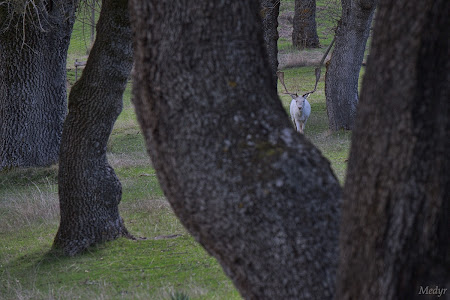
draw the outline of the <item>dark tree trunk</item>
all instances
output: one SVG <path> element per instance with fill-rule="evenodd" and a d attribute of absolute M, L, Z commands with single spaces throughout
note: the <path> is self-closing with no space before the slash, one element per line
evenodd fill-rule
<path fill-rule="evenodd" d="M 272 70 L 272 75 L 275 86 L 278 79 L 276 73 L 278 69 L 278 47 L 277 42 L 279 37 L 278 32 L 278 19 L 280 4 L 280 0 L 261 0 L 261 13 L 263 25 L 263 29 L 264 37 L 268 59 L 270 65 Z"/>
<path fill-rule="evenodd" d="M 278 97 L 271 70 L 266 59 L 260 13 L 260 1 L 174 1 L 166 2 L 133 0 L 130 5 L 135 42 L 136 74 L 134 80 L 134 100 L 138 117 L 146 139 L 148 149 L 162 187 L 175 212 L 185 226 L 210 254 L 216 257 L 241 293 L 246 299 L 331 299 L 334 292 L 334 280 L 337 261 L 337 245 L 340 187 L 330 168 L 329 163 L 311 143 L 294 131 Z"/>
<path fill-rule="evenodd" d="M 67 111 L 66 90 L 66 58 L 75 16 L 76 1 L 66 0 L 62 1 L 34 1 L 35 7 L 25 7 L 26 15 L 18 14 L 8 8 L 18 8 L 9 1 L 0 3 L 0 169 L 14 167 L 46 166 L 57 162 L 63 123 Z"/>
<path fill-rule="evenodd" d="M 354 123 L 358 101 L 358 85 L 359 75 L 372 20 L 376 6 L 377 0 L 359 0 L 355 1 L 347 0 L 342 0 L 342 17 L 337 27 L 335 44 L 331 59 L 327 69 L 325 81 L 325 91 L 329 124 L 329 128 L 334 131 L 342 129 L 350 130 L 354 128 Z"/>
<path fill-rule="evenodd" d="M 61 215 L 60 227 L 54 242 L 55 248 L 61 248 L 66 255 L 75 255 L 93 244 L 114 239 L 128 233 L 119 214 L 118 207 L 121 197 L 121 185 L 114 171 L 107 161 L 106 154 L 106 145 L 116 119 L 122 109 L 122 97 L 132 64 L 131 33 L 126 0 L 104 0 L 97 28 L 97 36 L 81 78 L 72 88 L 69 98 L 69 113 L 65 122 L 61 147 L 59 175 L 59 192 Z"/>
<path fill-rule="evenodd" d="M 449 217 L 450 158 L 448 154 L 450 126 L 448 36 L 449 20 L 448 15 L 450 2 L 446 0 L 411 1 L 407 0 L 380 0 L 370 57 L 364 80 L 353 139 L 344 196 L 342 232 L 340 240 L 341 252 L 337 299 L 430 299 L 420 294 L 420 287 L 448 289 L 450 280 Z"/>
<path fill-rule="evenodd" d="M 293 46 L 300 49 L 307 48 L 316 48 L 320 47 L 320 44 L 317 32 L 315 16 L 316 14 L 316 0 L 295 0 L 295 8 L 293 22 L 293 27 L 292 40 Z"/>

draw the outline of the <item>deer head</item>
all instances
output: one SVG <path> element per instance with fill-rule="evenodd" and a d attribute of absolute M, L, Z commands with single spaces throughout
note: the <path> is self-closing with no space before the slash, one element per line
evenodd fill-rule
<path fill-rule="evenodd" d="M 297 95 L 298 94 L 294 94 L 290 96 L 293 98 L 291 99 L 295 100 L 297 108 L 298 108 L 301 113 L 305 104 L 306 97 Z"/>

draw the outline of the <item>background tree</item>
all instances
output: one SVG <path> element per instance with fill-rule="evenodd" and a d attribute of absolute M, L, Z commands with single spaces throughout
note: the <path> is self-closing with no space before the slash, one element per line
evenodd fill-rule
<path fill-rule="evenodd" d="M 77 254 L 93 244 L 114 239 L 120 236 L 130 236 L 125 227 L 118 211 L 118 205 L 121 199 L 121 185 L 112 167 L 108 164 L 106 156 L 106 146 L 115 121 L 122 109 L 122 97 L 132 65 L 131 31 L 128 18 L 127 0 L 103 0 L 101 12 L 97 26 L 97 36 L 81 78 L 72 88 L 69 98 L 69 112 L 65 121 L 61 146 L 58 180 L 61 216 L 60 226 L 54 242 L 54 248 L 61 248 L 67 256 Z"/>
<path fill-rule="evenodd" d="M 325 91 L 329 124 L 331 130 L 345 129 L 349 130 L 353 129 L 358 101 L 358 85 L 359 75 L 367 41 L 370 32 L 370 28 L 377 2 L 377 0 L 342 0 L 342 16 L 336 31 L 335 44 L 325 77 Z"/>
<path fill-rule="evenodd" d="M 272 76 L 276 85 L 278 80 L 276 73 L 278 69 L 278 46 L 277 44 L 279 36 L 277 26 L 278 28 L 278 19 L 280 4 L 280 0 L 261 0 L 261 13 L 263 25 L 264 38 L 269 62 L 272 69 Z"/>
<path fill-rule="evenodd" d="M 443 0 L 410 1 L 406 0 L 397 1 L 380 0 L 370 55 L 363 84 L 349 162 L 347 179 L 344 192 L 342 231 L 340 241 L 341 256 L 339 270 L 337 299 L 422 299 L 424 295 L 419 295 L 419 286 L 448 288 L 450 276 L 450 253 L 448 236 L 449 222 L 449 205 L 450 169 L 448 152 L 450 127 L 448 37 L 449 20 L 448 15 L 450 1 Z"/>
<path fill-rule="evenodd" d="M 333 293 L 337 251 L 340 187 L 327 162 L 316 148 L 303 137 L 295 133 L 279 100 L 265 51 L 260 13 L 260 1 L 171 1 L 139 1 L 131 1 L 131 12 L 135 46 L 136 70 L 134 80 L 134 103 L 160 183 L 170 204 L 181 221 L 206 250 L 217 258 L 244 297 L 250 299 L 330 299 Z"/>
<path fill-rule="evenodd" d="M 14 167 L 45 166 L 57 162 L 63 123 L 66 113 L 66 58 L 75 16 L 76 0 L 50 1 L 36 0 L 38 1 L 0 1 L 0 164 L 0 169 Z"/>
<path fill-rule="evenodd" d="M 134 90 L 136 109 L 161 186 L 180 220 L 203 246 L 218 259 L 243 296 L 248 299 L 331 299 L 333 294 L 337 250 L 335 236 L 338 231 L 340 188 L 327 162 L 303 136 L 295 134 L 279 101 L 264 56 L 262 32 L 258 15 L 259 1 L 199 1 L 186 7 L 182 1 L 172 1 L 170 5 L 155 1 L 131 1 L 137 65 Z M 354 134 L 343 208 L 344 216 L 340 242 L 342 246 L 337 299 L 409 299 L 417 295 L 416 287 L 422 283 L 449 284 L 448 214 L 449 158 L 447 154 L 449 125 L 448 46 L 446 37 L 448 1 L 381 0 L 380 17 L 374 39 L 375 49 L 366 74 L 357 127 Z M 402 88 L 392 89 L 392 82 L 399 82 Z M 415 6 L 407 15 L 402 8 Z M 194 22 L 186 33 L 186 22 Z"/>
<path fill-rule="evenodd" d="M 293 22 L 293 27 L 292 40 L 293 46 L 300 49 L 307 48 L 316 48 L 320 47 L 320 44 L 317 32 L 315 16 L 316 14 L 316 0 L 295 0 L 295 8 Z"/>

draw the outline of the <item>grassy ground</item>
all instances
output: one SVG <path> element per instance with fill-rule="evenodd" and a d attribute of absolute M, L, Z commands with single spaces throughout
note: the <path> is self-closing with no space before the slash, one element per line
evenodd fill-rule
<path fill-rule="evenodd" d="M 123 185 L 123 195 L 120 210 L 128 228 L 133 234 L 148 239 L 136 241 L 121 239 L 91 248 L 86 254 L 71 258 L 60 257 L 51 251 L 51 245 L 57 230 L 59 219 L 57 187 L 57 165 L 45 168 L 16 169 L 0 173 L 0 299 L 171 299 L 176 292 L 187 295 L 192 299 L 242 299 L 217 262 L 206 253 L 188 234 L 174 215 L 164 197 L 145 151 L 144 142 L 135 118 L 130 96 L 130 86 L 124 94 L 124 109 L 116 123 L 108 144 L 108 159 L 116 171 Z M 317 90 L 309 99 L 312 107 L 312 114 L 306 126 L 305 134 L 322 152 L 330 161 L 333 169 L 342 184 L 344 179 L 351 133 L 343 132 L 331 133 L 328 129 L 322 77 Z M 286 84 L 291 91 L 310 91 L 314 85 L 314 66 L 284 68 Z M 71 60 L 85 55 L 85 44 L 78 41 L 70 45 Z M 291 98 L 280 94 L 284 107 L 288 108 Z M 280 40 L 280 48 L 291 51 L 288 41 Z M 79 35 L 82 27 L 77 23 L 74 34 Z M 68 76 L 70 83 L 74 82 L 74 73 L 70 71 Z M 293 1 L 283 1 L 282 4 L 293 5 Z"/>

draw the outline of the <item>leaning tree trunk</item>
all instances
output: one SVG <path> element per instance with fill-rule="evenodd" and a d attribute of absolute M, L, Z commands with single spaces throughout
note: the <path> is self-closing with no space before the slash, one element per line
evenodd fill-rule
<path fill-rule="evenodd" d="M 153 163 L 166 196 L 180 220 L 209 253 L 216 257 L 241 293 L 246 299 L 331 299 L 333 293 L 337 251 L 340 187 L 330 168 L 329 163 L 311 143 L 294 131 L 278 98 L 271 70 L 266 59 L 260 14 L 260 1 L 223 1 L 215 0 L 183 1 L 133 0 L 130 5 L 135 42 L 136 71 L 134 78 L 134 103 Z"/>
<path fill-rule="evenodd" d="M 66 58 L 75 16 L 76 1 L 66 0 L 62 1 L 31 1 L 36 6 L 32 7 L 30 2 L 22 8 L 24 13 L 17 14 L 18 5 L 12 5 L 10 1 L 0 2 L 0 169 L 16 167 L 45 166 L 57 162 L 63 124 L 67 109 L 66 92 Z"/>
<path fill-rule="evenodd" d="M 77 254 L 93 244 L 117 238 L 128 233 L 118 212 L 118 207 L 121 197 L 121 185 L 114 171 L 107 161 L 106 154 L 106 145 L 115 121 L 122 109 L 122 97 L 132 65 L 131 33 L 126 0 L 104 0 L 97 28 L 97 36 L 82 76 L 72 89 L 69 98 L 69 113 L 64 124 L 59 169 L 59 192 L 61 215 L 60 226 L 54 242 L 54 248 L 62 248 L 65 254 L 70 255 Z"/>
<path fill-rule="evenodd" d="M 359 75 L 372 20 L 376 6 L 377 0 L 342 0 L 342 17 L 339 23 L 336 33 L 335 47 L 330 61 L 327 68 L 325 83 L 325 91 L 329 124 L 329 128 L 334 131 L 342 129 L 353 130 L 358 100 L 358 85 Z"/>
<path fill-rule="evenodd" d="M 276 85 L 278 79 L 276 73 L 278 69 L 278 44 L 277 44 L 279 36 L 277 26 L 278 28 L 278 19 L 280 4 L 280 0 L 261 0 L 261 13 L 263 25 L 263 29 L 264 37 L 268 59 L 270 65 L 272 69 L 272 78 Z"/>
<path fill-rule="evenodd" d="M 410 1 L 406 0 L 380 0 L 375 27 L 371 53 L 363 85 L 351 150 L 348 173 L 344 194 L 342 233 L 340 238 L 341 254 L 337 299 L 425 299 L 422 293 L 431 290 L 449 288 L 450 276 L 450 253 L 448 236 L 449 214 L 450 159 L 448 154 L 450 126 L 448 36 L 449 21 L 448 14 L 450 1 L 444 0 Z"/>
<path fill-rule="evenodd" d="M 316 48 L 320 47 L 320 44 L 317 32 L 316 19 L 315 21 L 316 11 L 316 0 L 295 0 L 295 5 L 293 23 L 293 29 L 292 38 L 293 46 L 300 49 L 307 48 Z"/>

